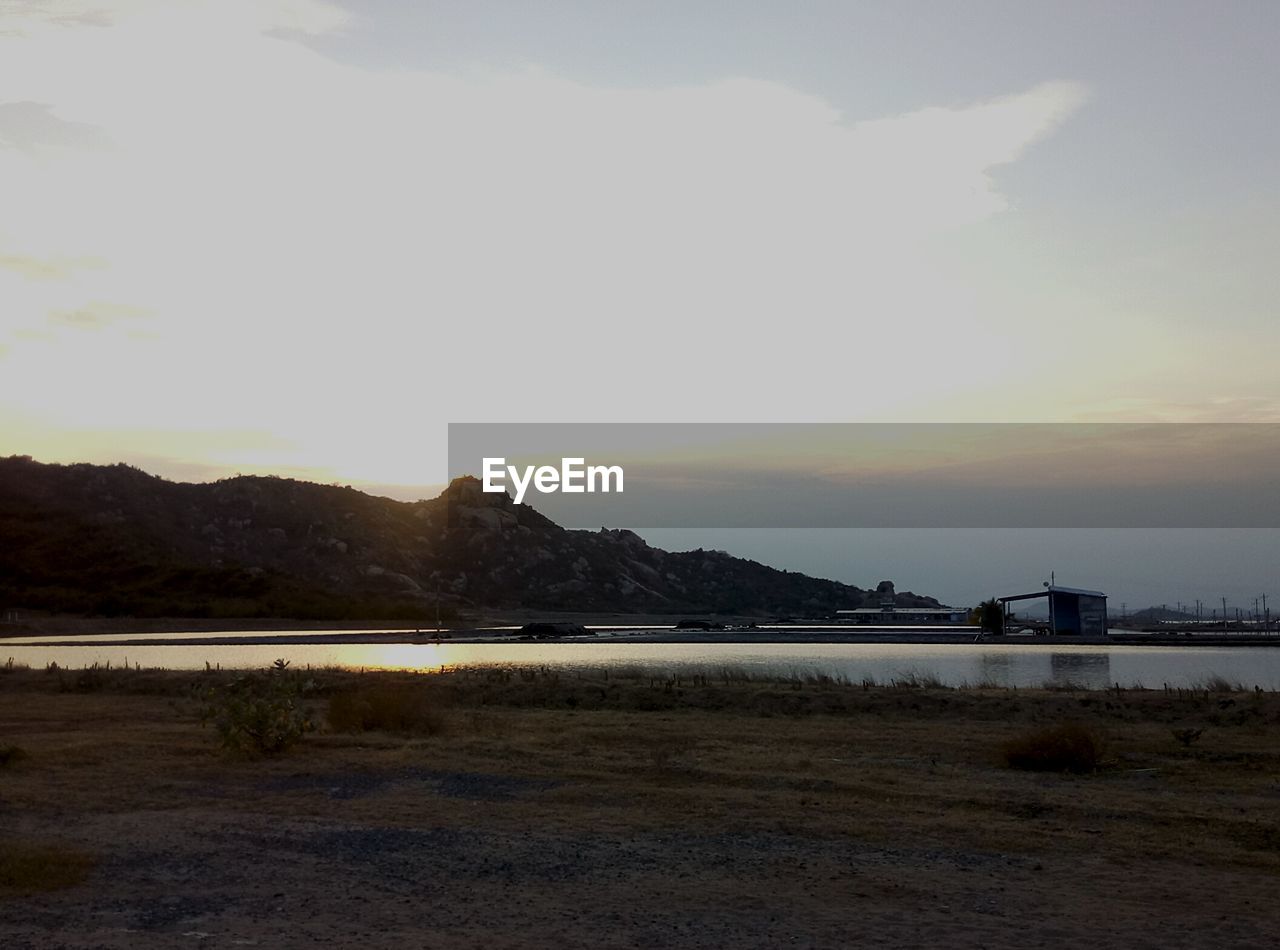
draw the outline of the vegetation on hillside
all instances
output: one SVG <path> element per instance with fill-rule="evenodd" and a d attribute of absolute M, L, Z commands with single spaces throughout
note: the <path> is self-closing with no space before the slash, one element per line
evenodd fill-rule
<path fill-rule="evenodd" d="M 425 620 L 470 608 L 817 616 L 862 604 L 867 594 L 857 587 L 780 570 L 716 551 L 665 552 L 626 530 L 569 531 L 504 494 L 484 494 L 475 479 L 458 479 L 435 499 L 405 503 L 340 487 L 273 477 L 234 477 L 200 485 L 167 481 L 127 465 L 46 465 L 21 456 L 0 460 L 0 609 L 23 608 L 102 616 L 283 617 L 311 620 Z M 937 600 L 899 593 L 899 605 L 937 605 Z"/>

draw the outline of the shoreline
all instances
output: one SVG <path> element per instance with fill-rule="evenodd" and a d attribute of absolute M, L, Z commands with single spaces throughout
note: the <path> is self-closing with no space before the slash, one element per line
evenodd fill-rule
<path fill-rule="evenodd" d="M 979 637 L 976 627 L 911 625 L 879 627 L 806 621 L 792 623 L 753 615 L 720 616 L 704 614 L 630 614 L 515 610 L 489 611 L 436 628 L 430 621 L 332 620 L 297 620 L 285 618 L 228 618 L 36 616 L 0 624 L 0 646 L 178 646 L 412 644 L 573 643 L 642 642 L 660 644 L 915 644 L 1191 646 L 1236 647 L 1280 646 L 1280 632 L 1264 633 L 1253 630 L 1144 630 L 1114 627 L 1106 638 L 1013 634 Z M 526 638 L 517 629 L 524 624 L 537 621 L 578 623 L 594 635 Z M 673 625 L 685 620 L 724 624 L 725 630 L 676 630 Z"/>
<path fill-rule="evenodd" d="M 628 643 L 729 645 L 798 644 L 907 644 L 1087 646 L 1280 647 L 1280 635 L 1234 634 L 1164 634 L 1120 633 L 1103 638 L 1039 635 L 978 636 L 973 632 L 948 629 L 910 630 L 881 629 L 850 632 L 803 626 L 778 629 L 717 631 L 619 628 L 603 626 L 585 636 L 533 637 L 510 630 L 480 627 L 434 633 L 418 629 L 348 630 L 270 631 L 196 630 L 109 632 L 94 634 L 28 634 L 0 635 L 0 646 L 29 647 L 158 646 L 210 646 L 404 644 L 586 644 Z M 187 632 L 192 636 L 170 636 Z"/>

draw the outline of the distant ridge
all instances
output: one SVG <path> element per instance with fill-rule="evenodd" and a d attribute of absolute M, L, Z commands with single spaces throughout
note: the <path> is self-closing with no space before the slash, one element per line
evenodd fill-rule
<path fill-rule="evenodd" d="M 86 614 L 188 617 L 284 617 L 300 619 L 427 619 L 435 616 L 437 596 L 446 617 L 473 609 L 524 609 L 621 613 L 707 613 L 818 617 L 869 602 L 867 590 L 779 569 L 717 551 L 665 552 L 626 530 L 577 531 L 562 528 L 527 505 L 515 505 L 506 494 L 485 494 L 476 478 L 459 478 L 435 499 L 404 503 L 354 490 L 277 477 L 243 476 L 196 484 L 169 481 L 127 465 L 45 464 L 17 455 L 0 462 L 0 606 Z M 900 606 L 940 606 L 935 599 L 898 593 Z"/>

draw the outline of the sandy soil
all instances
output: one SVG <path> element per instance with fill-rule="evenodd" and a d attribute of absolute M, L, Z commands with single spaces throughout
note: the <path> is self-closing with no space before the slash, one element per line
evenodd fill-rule
<path fill-rule="evenodd" d="M 94 854 L 97 864 L 84 884 L 34 895 L 0 892 L 0 947 L 69 947 L 811 947 L 1274 947 L 1280 944 L 1280 742 L 1280 696 L 1179 696 L 872 690 L 858 714 L 777 716 L 754 710 L 518 708 L 455 702 L 440 736 L 314 734 L 280 759 L 242 760 L 222 755 L 179 690 L 160 695 L 61 692 L 32 675 L 0 677 L 0 746 L 17 743 L 29 756 L 0 772 L 0 841 L 47 841 Z M 999 740 L 1037 723 L 1061 719 L 1069 708 L 1108 733 L 1112 749 L 1107 770 L 1091 777 L 1016 772 L 997 761 Z M 1169 731 L 1188 722 L 1204 726 L 1204 737 L 1185 749 Z"/>

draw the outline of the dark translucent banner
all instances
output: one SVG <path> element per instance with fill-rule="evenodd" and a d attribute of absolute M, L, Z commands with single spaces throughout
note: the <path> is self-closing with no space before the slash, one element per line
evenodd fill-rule
<path fill-rule="evenodd" d="M 566 525 L 576 527 L 784 527 L 1087 528 L 1110 527 L 1258 528 L 1280 526 L 1280 424 L 878 424 L 456 423 L 449 426 L 449 476 L 475 476 Z"/>

